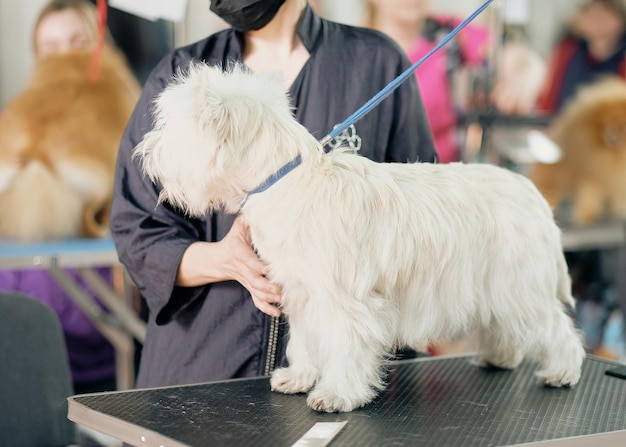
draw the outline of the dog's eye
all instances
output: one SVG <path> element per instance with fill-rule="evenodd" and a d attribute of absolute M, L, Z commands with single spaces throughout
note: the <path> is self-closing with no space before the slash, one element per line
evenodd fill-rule
<path fill-rule="evenodd" d="M 604 132 L 604 142 L 607 147 L 613 148 L 617 148 L 620 144 L 621 141 L 619 129 L 617 132 L 614 129 L 610 128 L 606 128 Z"/>

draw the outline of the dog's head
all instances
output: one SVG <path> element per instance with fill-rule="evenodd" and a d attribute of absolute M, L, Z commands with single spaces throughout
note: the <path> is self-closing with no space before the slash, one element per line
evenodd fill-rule
<path fill-rule="evenodd" d="M 167 201 L 194 216 L 199 216 L 222 207 L 231 212 L 236 212 L 242 199 L 265 178 L 298 153 L 298 143 L 290 135 L 302 135 L 302 127 L 293 117 L 280 74 L 270 72 L 255 74 L 238 64 L 226 69 L 194 62 L 185 73 L 179 73 L 175 79 L 156 99 L 154 111 L 154 127 L 135 149 L 135 156 L 139 158 L 144 172 L 155 182 L 161 183 L 160 201 Z"/>
<path fill-rule="evenodd" d="M 595 161 L 612 164 L 616 162 L 622 164 L 626 162 L 626 83 L 619 78 L 611 77 L 596 82 L 580 90 L 574 98 L 566 107 L 562 115 L 556 119 L 556 134 L 562 144 L 565 151 L 574 157 L 582 157 L 586 159 L 585 163 L 591 163 Z"/>

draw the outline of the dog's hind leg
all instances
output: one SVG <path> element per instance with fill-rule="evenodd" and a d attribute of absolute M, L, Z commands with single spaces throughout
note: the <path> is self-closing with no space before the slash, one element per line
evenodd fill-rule
<path fill-rule="evenodd" d="M 537 340 L 536 348 L 531 352 L 531 356 L 539 363 L 541 368 L 535 375 L 546 384 L 555 387 L 575 385 L 579 381 L 583 361 L 586 354 L 583 345 L 581 335 L 575 328 L 572 319 L 560 309 L 555 306 L 545 310 L 552 313 L 543 328 L 543 332 Z"/>
<path fill-rule="evenodd" d="M 564 255 L 560 254 L 557 260 L 558 277 L 557 294 L 557 300 L 553 299 L 544 303 L 542 310 L 542 320 L 536 327 L 537 332 L 535 345 L 529 355 L 540 364 L 541 369 L 536 374 L 545 384 L 556 387 L 575 385 L 579 380 L 583 361 L 586 354 L 584 349 L 582 333 L 575 328 L 573 319 L 565 311 L 566 307 L 574 308 L 575 304 L 571 291 L 571 281 Z"/>
<path fill-rule="evenodd" d="M 103 201 L 94 199 L 84 205 L 83 214 L 83 226 L 82 237 L 102 237 L 107 234 L 110 220 L 111 199 Z"/>
<path fill-rule="evenodd" d="M 490 367 L 492 366 L 505 369 L 512 369 L 518 366 L 524 358 L 524 354 L 523 346 L 516 342 L 516 335 L 512 333 L 505 327 L 500 327 L 495 324 L 487 328 L 482 329 L 478 334 L 479 346 L 477 355 L 472 362 L 478 366 L 483 367 Z"/>
<path fill-rule="evenodd" d="M 612 217 L 618 217 L 624 219 L 626 218 L 626 197 L 623 192 L 626 188 L 622 187 L 623 188 L 616 188 L 608 193 L 609 195 L 608 201 L 609 212 Z"/>
<path fill-rule="evenodd" d="M 604 194 L 601 187 L 593 182 L 587 180 L 581 179 L 578 183 L 573 205 L 573 213 L 575 220 L 579 223 L 588 224 L 594 222 L 600 218 L 604 210 Z"/>

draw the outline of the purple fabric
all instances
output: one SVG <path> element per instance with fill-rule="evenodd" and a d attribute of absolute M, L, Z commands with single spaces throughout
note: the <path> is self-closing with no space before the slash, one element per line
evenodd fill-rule
<path fill-rule="evenodd" d="M 62 289 L 45 269 L 27 269 L 25 270 L 0 270 L 0 291 L 17 292 L 30 296 L 48 305 L 57 314 L 62 325 L 66 342 L 72 375 L 74 383 L 88 383 L 108 379 L 115 376 L 115 359 L 113 347 L 109 343 L 68 295 Z M 74 270 L 66 269 L 65 272 L 90 295 L 95 296 L 85 283 Z M 112 272 L 110 268 L 98 268 L 96 270 L 108 284 L 112 284 Z"/>

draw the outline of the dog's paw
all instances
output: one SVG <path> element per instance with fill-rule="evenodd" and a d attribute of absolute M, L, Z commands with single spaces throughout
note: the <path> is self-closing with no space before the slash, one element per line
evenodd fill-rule
<path fill-rule="evenodd" d="M 365 397 L 361 398 L 344 394 L 338 393 L 332 390 L 315 388 L 309 395 L 307 399 L 307 405 L 314 410 L 320 412 L 326 412 L 330 413 L 335 412 L 348 412 L 365 405 L 371 401 L 376 394 L 372 391 Z"/>
<path fill-rule="evenodd" d="M 271 390 L 287 394 L 305 393 L 312 389 L 317 379 L 317 374 L 311 370 L 305 371 L 292 368 L 278 368 L 273 372 L 270 380 Z"/>
<path fill-rule="evenodd" d="M 569 387 L 577 384 L 580 379 L 581 374 L 580 370 L 575 370 L 570 372 L 562 371 L 557 372 L 541 371 L 536 372 L 536 376 L 547 386 L 556 388 L 565 387 Z"/>
<path fill-rule="evenodd" d="M 586 354 L 577 333 L 576 336 L 568 338 L 564 343 L 560 343 L 552 346 L 553 351 L 540 361 L 541 368 L 534 374 L 546 385 L 552 387 L 567 387 L 575 385 L 579 382 L 581 375 L 582 367 Z"/>

